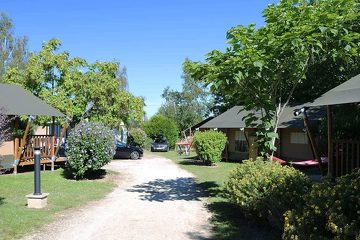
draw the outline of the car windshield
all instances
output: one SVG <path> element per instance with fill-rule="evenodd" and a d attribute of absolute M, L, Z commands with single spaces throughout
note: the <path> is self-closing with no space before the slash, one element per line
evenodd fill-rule
<path fill-rule="evenodd" d="M 167 143 L 165 139 L 155 139 L 154 142 L 157 143 Z"/>

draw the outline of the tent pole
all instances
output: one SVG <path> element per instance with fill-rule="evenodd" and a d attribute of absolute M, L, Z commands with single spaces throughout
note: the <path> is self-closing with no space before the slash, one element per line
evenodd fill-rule
<path fill-rule="evenodd" d="M 328 155 L 327 153 L 328 159 L 328 174 L 332 179 L 334 176 L 334 172 L 333 153 L 333 149 L 332 136 L 333 122 L 333 118 L 332 107 L 329 105 L 327 105 L 327 120 L 328 130 L 327 134 L 328 140 Z"/>
<path fill-rule="evenodd" d="M 303 113 L 304 115 L 304 124 L 306 128 L 308 136 L 310 141 L 311 147 L 314 153 L 316 160 L 318 161 L 321 174 L 322 176 L 323 174 L 323 168 L 321 160 L 319 155 L 318 150 L 315 144 L 314 138 L 313 137 L 312 132 L 310 128 L 310 125 L 307 114 L 305 109 Z"/>

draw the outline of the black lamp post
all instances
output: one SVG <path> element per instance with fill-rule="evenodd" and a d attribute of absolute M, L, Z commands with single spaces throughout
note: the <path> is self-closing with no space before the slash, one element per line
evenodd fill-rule
<path fill-rule="evenodd" d="M 41 148 L 37 146 L 35 147 L 34 148 L 34 156 L 35 160 L 34 171 L 34 195 L 39 195 L 43 194 L 41 192 L 40 172 L 41 164 L 40 160 L 41 158 Z"/>

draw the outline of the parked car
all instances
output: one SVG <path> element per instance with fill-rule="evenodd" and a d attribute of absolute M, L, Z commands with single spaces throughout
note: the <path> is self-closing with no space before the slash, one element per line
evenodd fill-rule
<path fill-rule="evenodd" d="M 135 160 L 141 158 L 143 155 L 143 149 L 137 146 L 128 145 L 128 144 L 121 142 L 117 142 L 116 145 L 116 150 L 115 154 L 113 158 L 116 159 L 131 159 Z"/>
<path fill-rule="evenodd" d="M 161 151 L 165 152 L 169 151 L 169 145 L 166 139 L 162 139 L 158 138 L 159 139 L 155 139 L 153 143 L 151 145 L 151 152 L 157 151 Z"/>

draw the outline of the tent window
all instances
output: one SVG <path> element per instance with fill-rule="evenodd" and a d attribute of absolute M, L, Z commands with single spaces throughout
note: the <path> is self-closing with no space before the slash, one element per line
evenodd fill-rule
<path fill-rule="evenodd" d="M 306 133 L 302 132 L 291 132 L 290 137 L 290 143 L 293 144 L 308 144 L 308 138 Z"/>
<path fill-rule="evenodd" d="M 242 152 L 248 152 L 248 147 L 246 139 L 243 131 L 236 131 L 235 134 L 235 151 Z"/>

